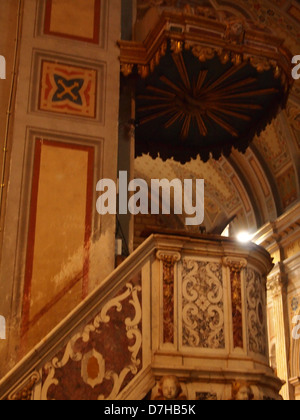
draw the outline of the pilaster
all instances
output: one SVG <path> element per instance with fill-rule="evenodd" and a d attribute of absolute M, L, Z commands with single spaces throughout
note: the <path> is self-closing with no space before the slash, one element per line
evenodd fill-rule
<path fill-rule="evenodd" d="M 287 293 L 288 279 L 283 270 L 283 266 L 279 263 L 268 278 L 267 287 L 269 298 L 272 302 L 273 317 L 274 329 L 276 333 L 276 350 L 277 372 L 279 378 L 285 382 L 281 392 L 282 397 L 286 400 L 290 400 L 292 396 L 292 390 L 289 384 L 289 345 L 290 341 L 288 320 L 287 299 Z"/>

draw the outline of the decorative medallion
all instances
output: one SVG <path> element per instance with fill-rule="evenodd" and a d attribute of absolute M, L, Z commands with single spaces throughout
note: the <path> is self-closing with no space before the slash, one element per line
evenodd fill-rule
<path fill-rule="evenodd" d="M 96 97 L 97 75 L 97 71 L 93 69 L 87 69 L 44 61 L 42 64 L 42 75 L 39 108 L 44 111 L 48 111 L 52 112 L 95 118 L 96 114 Z"/>
<path fill-rule="evenodd" d="M 88 353 L 84 355 L 82 362 L 81 371 L 81 375 L 85 383 L 89 385 L 93 388 L 102 383 L 104 379 L 105 375 L 105 361 L 103 358 L 103 356 L 94 349 Z"/>

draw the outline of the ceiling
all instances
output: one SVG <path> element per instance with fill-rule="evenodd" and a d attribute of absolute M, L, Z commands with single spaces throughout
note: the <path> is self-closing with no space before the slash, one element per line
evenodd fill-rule
<path fill-rule="evenodd" d="M 233 232 L 242 229 L 246 229 L 253 232 L 269 221 L 274 220 L 300 199 L 299 181 L 300 177 L 300 81 L 296 81 L 289 98 L 287 109 L 281 112 L 274 122 L 259 136 L 255 138 L 245 154 L 234 150 L 228 158 L 222 157 L 218 160 L 210 159 L 207 163 L 203 163 L 199 157 L 186 164 L 182 164 L 171 159 L 164 162 L 159 158 L 154 159 L 148 155 L 144 155 L 135 159 L 135 176 L 149 180 L 155 178 L 205 179 L 205 218 L 204 225 L 207 231 L 220 233 L 229 220 L 233 220 L 232 224 Z M 219 12 L 226 11 L 251 21 L 254 26 L 273 31 L 274 35 L 284 38 L 287 46 L 295 56 L 300 53 L 300 3 L 289 0 L 240 0 L 236 1 L 210 0 L 211 5 Z M 139 13 L 145 15 L 147 8 L 161 6 L 171 7 L 175 4 L 198 4 L 207 8 L 208 2 L 196 1 L 138 0 Z"/>

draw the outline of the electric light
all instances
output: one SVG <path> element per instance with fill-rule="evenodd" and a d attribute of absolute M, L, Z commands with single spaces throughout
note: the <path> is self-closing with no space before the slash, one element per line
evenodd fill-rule
<path fill-rule="evenodd" d="M 248 232 L 247 231 L 244 231 L 240 232 L 237 236 L 237 240 L 242 243 L 246 243 L 251 242 L 253 236 Z"/>

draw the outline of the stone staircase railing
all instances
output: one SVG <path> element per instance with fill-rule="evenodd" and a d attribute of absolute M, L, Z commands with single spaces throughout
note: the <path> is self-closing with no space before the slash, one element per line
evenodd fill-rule
<path fill-rule="evenodd" d="M 141 400 L 153 389 L 159 394 L 158 382 L 163 376 L 174 375 L 180 380 L 186 399 L 197 399 L 212 395 L 217 399 L 231 399 L 234 383 L 247 383 L 257 399 L 276 399 L 282 384 L 269 367 L 268 354 L 265 294 L 265 279 L 272 266 L 270 257 L 263 249 L 254 245 L 242 246 L 227 238 L 211 237 L 194 238 L 177 236 L 152 235 L 85 300 L 7 375 L 0 381 L 0 399 L 18 400 L 22 399 L 43 400 Z"/>

